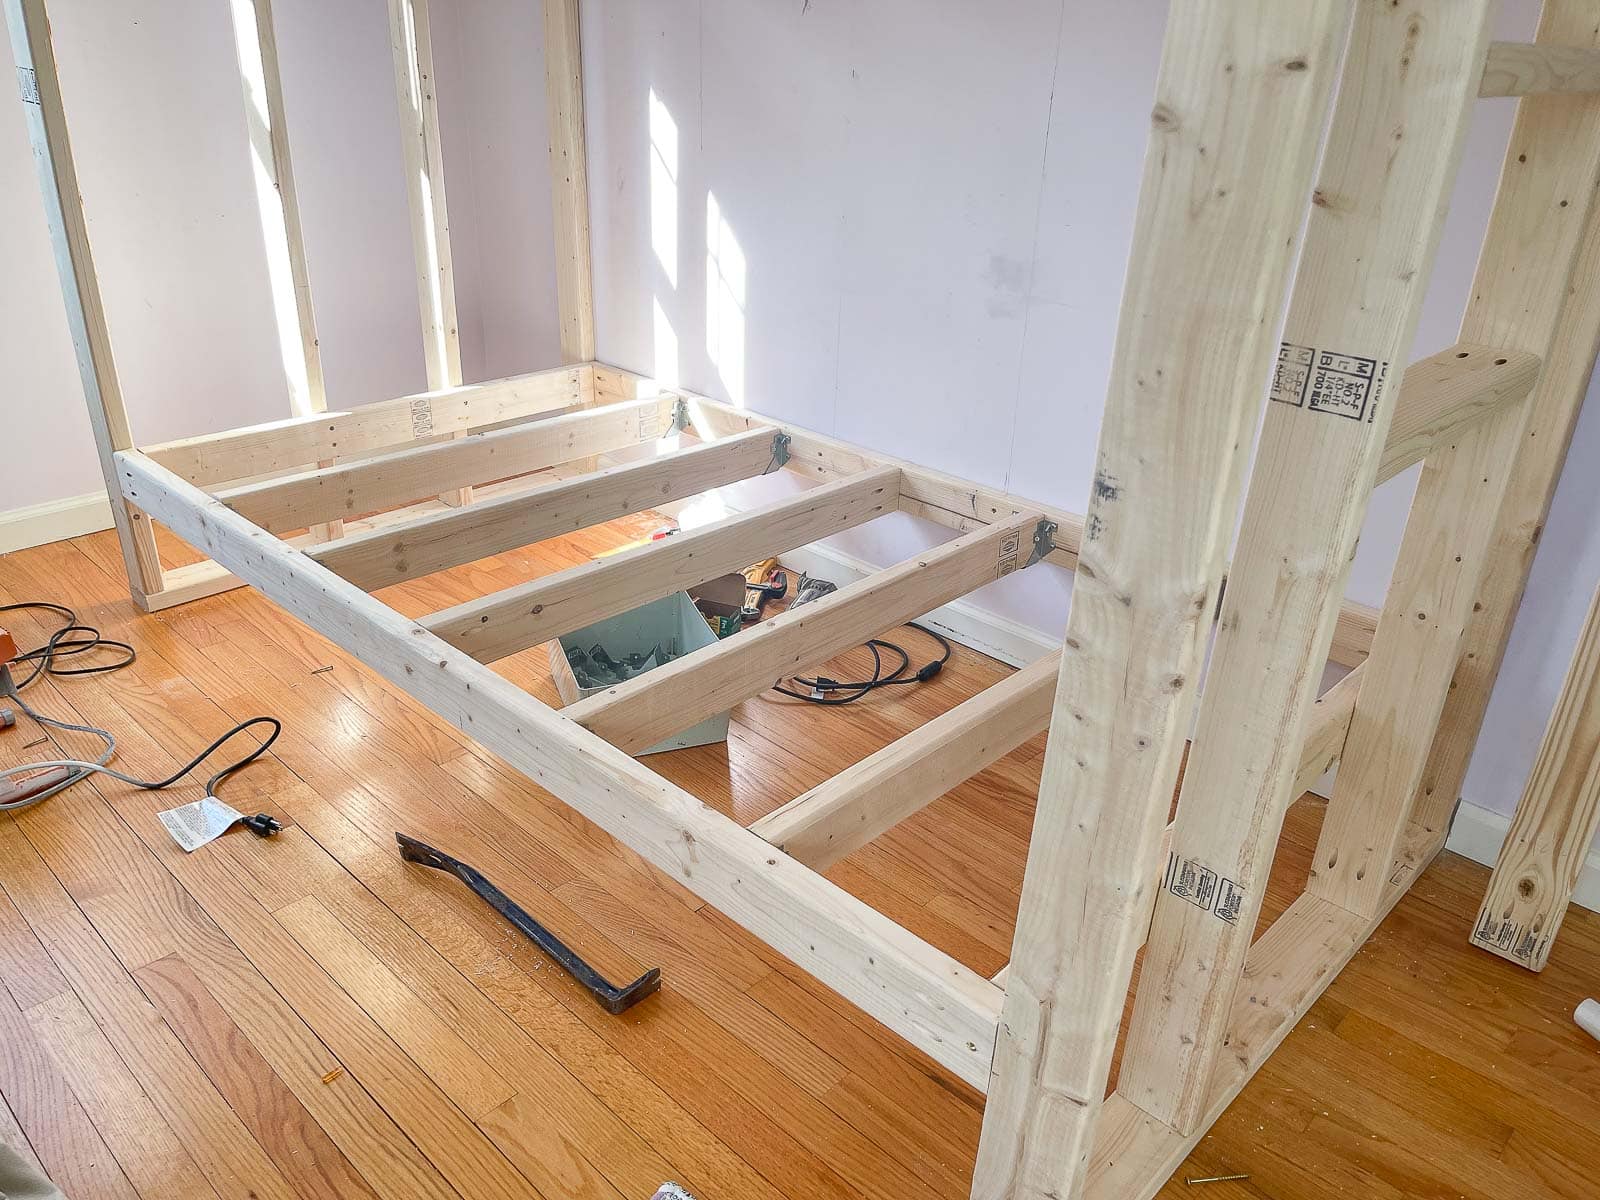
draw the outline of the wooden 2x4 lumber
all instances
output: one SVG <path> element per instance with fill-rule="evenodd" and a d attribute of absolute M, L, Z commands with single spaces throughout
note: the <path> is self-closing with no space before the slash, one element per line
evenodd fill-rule
<path fill-rule="evenodd" d="M 975 1172 L 973 1200 L 1076 1200 L 1081 1191 L 1137 951 L 1146 931 L 1151 893 L 1247 466 L 1251 437 L 1279 349 L 1264 312 L 1276 311 L 1286 293 L 1352 5 L 1342 0 L 1284 5 L 1273 0 L 1192 0 L 1169 13 L 1112 369 L 1013 945 L 1013 956 Z"/>
<path fill-rule="evenodd" d="M 1478 586 L 1479 611 L 1471 617 L 1463 639 L 1456 674 L 1434 739 L 1412 819 L 1433 829 L 1441 839 L 1446 835 L 1505 650 L 1573 433 L 1585 400 L 1600 339 L 1600 220 L 1591 214 L 1566 303 L 1530 405 L 1531 412 L 1494 533 L 1494 544 L 1488 567 Z M 1585 14 L 1592 16 L 1592 7 L 1563 8 L 1567 36 L 1574 36 Z M 1557 203 L 1552 215 L 1566 216 Z M 1515 152 L 1528 153 L 1526 142 Z"/>
<path fill-rule="evenodd" d="M 1491 45 L 1479 92 L 1480 97 L 1517 97 L 1540 93 L 1600 93 L 1600 48 L 1589 46 L 1496 42 Z"/>
<path fill-rule="evenodd" d="M 773 430 L 756 430 L 743 435 L 664 454 L 660 456 L 530 488 L 453 511 L 435 513 L 341 539 L 309 551 L 319 562 L 366 590 L 375 590 L 610 520 L 775 470 L 778 459 Z"/>
<path fill-rule="evenodd" d="M 565 462 L 653 441 L 670 429 L 675 409 L 670 398 L 620 403 L 465 436 L 459 440 L 397 451 L 375 458 L 316 469 L 216 492 L 219 499 L 254 523 L 273 532 L 303 528 L 320 521 L 350 517 L 391 508 L 455 488 L 531 473 Z"/>
<path fill-rule="evenodd" d="M 153 529 L 144 513 L 117 500 L 119 489 L 113 455 L 134 445 L 121 388 L 92 252 L 55 60 L 50 24 L 43 0 L 4 0 L 4 14 L 10 37 L 27 132 L 32 150 L 80 381 L 133 600 L 141 608 L 147 609 L 147 597 L 163 590 L 163 574 Z"/>
<path fill-rule="evenodd" d="M 1027 565 L 1040 517 L 1025 513 L 959 537 L 799 608 L 791 608 L 762 624 L 567 707 L 562 714 L 632 754 L 765 690 L 777 680 L 847 650 Z"/>
<path fill-rule="evenodd" d="M 1496 410 L 1430 453 L 1417 489 L 1351 728 L 1346 768 L 1340 772 L 1313 862 L 1309 891 L 1359 915 L 1371 915 L 1382 896 L 1383 874 L 1411 823 L 1425 823 L 1443 835 L 1460 788 L 1461 773 L 1429 780 L 1429 765 L 1446 739 L 1463 772 L 1479 719 L 1459 728 L 1453 716 L 1491 687 L 1503 642 L 1498 636 L 1483 644 L 1469 630 L 1510 624 L 1583 386 L 1570 368 L 1552 377 L 1558 338 L 1566 330 L 1589 351 L 1581 375 L 1586 383 L 1600 327 L 1600 307 L 1570 285 L 1596 211 L 1594 197 L 1600 174 L 1600 96 L 1534 95 L 1521 100 L 1462 328 L 1463 342 L 1522 348 L 1538 355 L 1547 368 L 1528 403 Z M 1600 44 L 1593 5 L 1575 0 L 1548 0 L 1537 37 L 1549 45 Z"/>
<path fill-rule="evenodd" d="M 1060 660 L 1057 651 L 993 685 L 751 824 L 750 829 L 772 844 L 815 870 L 825 870 L 1048 728 Z"/>
<path fill-rule="evenodd" d="M 1204 1118 L 1195 1131 L 1184 1135 L 1144 1111 L 1119 1092 L 1107 1100 L 1089 1158 L 1086 1200 L 1151 1200 L 1169 1179 L 1198 1142 L 1357 952 L 1417 877 L 1398 864 L 1385 891 L 1381 912 L 1370 918 L 1357 917 L 1319 898 L 1302 894 L 1251 947 L 1245 971 L 1245 984 L 1236 995 L 1228 1028 L 1229 1054 L 1222 1059 L 1210 1081 Z M 1424 868 L 1441 847 L 1423 829 L 1414 828 L 1408 833 L 1406 861 Z"/>
<path fill-rule="evenodd" d="M 544 0 L 544 53 L 556 264 L 556 277 L 562 357 L 565 361 L 588 362 L 594 358 L 595 340 L 581 43 L 578 0 Z"/>
<path fill-rule="evenodd" d="M 1571 664 L 1495 867 L 1470 942 L 1533 971 L 1542 971 L 1563 921 L 1586 857 L 1600 824 L 1600 592 L 1595 592 Z"/>
<path fill-rule="evenodd" d="M 650 601 L 860 525 L 896 509 L 899 473 L 895 468 L 880 468 L 745 512 L 703 528 L 691 530 L 460 604 L 422 619 L 424 627 L 482 662 L 493 662 L 562 634 Z"/>
<path fill-rule="evenodd" d="M 1540 364 L 1538 356 L 1525 351 L 1459 344 L 1413 363 L 1404 374 L 1375 480 L 1379 485 L 1424 459 L 1435 445 L 1445 444 L 1461 430 L 1504 404 L 1521 401 L 1530 393 L 1538 379 Z"/>
<path fill-rule="evenodd" d="M 1210 661 L 1192 750 L 1183 777 L 1168 866 L 1157 897 L 1117 1088 L 1135 1104 L 1184 1134 L 1194 1130 L 1204 1114 L 1210 1077 L 1225 1049 L 1225 1034 L 1299 768 L 1300 752 L 1390 425 L 1400 403 L 1383 394 L 1410 348 L 1456 178 L 1489 37 L 1493 0 L 1411 0 L 1406 6 L 1357 5 L 1284 333 Z"/>
<path fill-rule="evenodd" d="M 977 1089 L 987 1086 L 1001 993 L 992 984 L 822 877 L 778 853 L 759 838 L 507 681 L 135 451 L 117 457 L 124 494 L 202 552 L 251 581 L 263 594 L 538 783 Z"/>
<path fill-rule="evenodd" d="M 1298 797 L 1308 791 L 1324 773 L 1339 762 L 1353 712 L 1356 694 L 1360 684 L 1363 668 L 1357 667 L 1328 689 L 1313 706 L 1295 780 L 1293 794 Z M 1173 828 L 1169 823 L 1163 845 L 1162 862 L 1170 850 Z M 996 984 L 1003 987 L 1009 972 L 1009 965 L 992 977 Z M 752 831 L 761 832 L 761 822 L 751 825 Z M 818 870 L 826 866 L 803 860 Z M 1040 725 L 1040 732 L 1045 728 L 1048 717 Z"/>
<path fill-rule="evenodd" d="M 477 384 L 407 396 L 340 411 L 306 416 L 141 448 L 143 452 L 190 483 L 203 487 L 296 469 L 326 460 L 351 458 L 442 435 L 468 431 L 571 407 L 580 403 L 582 367 L 566 367 Z"/>

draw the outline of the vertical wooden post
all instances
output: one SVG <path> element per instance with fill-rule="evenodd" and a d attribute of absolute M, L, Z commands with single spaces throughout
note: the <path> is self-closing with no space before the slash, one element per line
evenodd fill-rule
<path fill-rule="evenodd" d="M 439 129 L 428 0 L 389 0 L 390 28 L 400 112 L 404 168 L 410 208 L 428 386 L 434 391 L 461 386 L 463 380 L 442 152 Z M 467 503 L 471 498 L 470 487 L 441 498 L 451 503 Z"/>
<path fill-rule="evenodd" d="M 231 0 L 231 13 L 259 209 L 275 319 L 292 414 L 299 416 L 326 411 L 327 407 L 318 336 L 288 135 L 271 0 Z M 342 520 L 314 527 L 318 541 L 342 535 Z"/>
<path fill-rule="evenodd" d="M 1487 52 L 1492 0 L 1415 0 L 1404 7 L 1358 5 L 1271 394 L 1223 607 L 1174 830 L 1173 847 L 1147 948 L 1118 1089 L 1132 1102 L 1186 1134 L 1201 1122 L 1295 778 L 1306 720 L 1322 679 L 1348 571 L 1375 479 L 1457 171 Z"/>
<path fill-rule="evenodd" d="M 1471 939 L 1472 943 L 1537 972 L 1543 970 L 1570 902 L 1587 853 L 1600 825 L 1600 592 L 1595 591 L 1571 665 L 1492 876 Z"/>
<path fill-rule="evenodd" d="M 1390 877 L 1414 868 L 1399 858 L 1463 648 L 1463 634 L 1491 584 L 1506 515 L 1528 501 L 1519 479 L 1518 455 L 1530 438 L 1545 446 L 1536 426 L 1542 383 L 1529 403 L 1502 409 L 1468 428 L 1426 460 L 1360 691 L 1340 771 L 1313 862 L 1310 893 L 1359 915 L 1376 915 Z M 1569 286 L 1591 217 L 1600 169 L 1600 96 L 1549 95 L 1525 97 L 1519 109 L 1461 335 L 1462 341 L 1535 353 L 1548 365 L 1570 296 Z M 1549 0 L 1541 20 L 1540 43 L 1593 46 L 1600 42 L 1593 6 L 1576 0 Z M 1510 594 L 1497 593 L 1508 630 L 1526 573 L 1519 573 Z M 1545 504 L 1560 455 L 1535 479 Z M 1508 552 L 1525 563 L 1532 530 L 1517 526 L 1523 549 Z"/>
<path fill-rule="evenodd" d="M 134 448 L 118 377 L 95 270 L 72 152 L 44 0 L 4 0 L 28 133 L 34 155 L 78 368 L 134 604 L 148 611 L 148 598 L 162 591 L 164 580 L 151 523 L 146 515 L 123 501 L 113 453 Z"/>
<path fill-rule="evenodd" d="M 587 363 L 595 358 L 595 343 L 579 7 L 579 0 L 544 0 L 545 72 L 548 109 L 550 166 L 553 190 L 554 232 L 562 362 Z"/>
<path fill-rule="evenodd" d="M 979 1200 L 1070 1200 L 1080 1194 L 1135 955 L 1145 933 L 1164 832 L 1251 441 L 1276 356 L 1272 320 L 1283 300 L 1352 5 L 1346 0 L 1285 4 L 1270 0 L 1193 0 L 1174 7 L 1169 17 L 1112 374 L 1067 631 L 973 1188 Z"/>

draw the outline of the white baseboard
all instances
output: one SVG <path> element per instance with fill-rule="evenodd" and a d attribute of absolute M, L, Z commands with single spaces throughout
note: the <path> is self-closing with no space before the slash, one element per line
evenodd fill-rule
<path fill-rule="evenodd" d="M 1446 848 L 1478 862 L 1493 868 L 1509 830 L 1510 817 L 1463 801 L 1460 806 Z M 1581 871 L 1573 899 L 1574 903 L 1593 911 L 1600 911 L 1600 847 L 1591 850 Z"/>
<path fill-rule="evenodd" d="M 1026 666 L 1057 649 L 1060 642 L 1051 640 L 1038 630 L 978 607 L 965 600 L 957 600 L 923 617 L 922 622 L 953 640 L 1012 666 Z M 781 564 L 792 573 L 805 572 L 841 585 L 854 582 L 882 570 L 864 561 L 826 546 L 817 544 L 786 553 L 780 557 Z"/>
<path fill-rule="evenodd" d="M 0 513 L 0 554 L 42 545 L 112 528 L 113 518 L 109 500 L 104 492 L 53 501 Z"/>

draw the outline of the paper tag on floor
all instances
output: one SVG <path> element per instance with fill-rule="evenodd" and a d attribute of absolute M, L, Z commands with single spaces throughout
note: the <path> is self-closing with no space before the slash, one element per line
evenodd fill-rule
<path fill-rule="evenodd" d="M 161 811 L 157 815 L 177 843 L 187 852 L 192 852 L 223 834 L 243 818 L 243 814 L 213 797 L 205 797 L 198 801 L 169 810 Z"/>

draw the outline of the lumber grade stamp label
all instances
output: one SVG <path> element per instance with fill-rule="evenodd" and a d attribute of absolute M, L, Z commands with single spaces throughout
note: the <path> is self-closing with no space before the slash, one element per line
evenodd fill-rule
<path fill-rule="evenodd" d="M 410 417 L 413 438 L 418 439 L 431 436 L 434 430 L 433 415 L 430 400 L 424 396 L 412 399 L 410 406 Z"/>
<path fill-rule="evenodd" d="M 1016 571 L 1019 567 L 1022 539 L 1020 532 L 1013 532 L 1001 541 L 997 555 L 997 568 L 996 579 L 1002 578 Z"/>
<path fill-rule="evenodd" d="M 1521 923 L 1510 919 L 1498 919 L 1486 909 L 1481 912 L 1471 940 L 1482 947 L 1498 951 L 1524 963 L 1538 962 L 1543 957 L 1544 941 L 1536 927 L 1531 925 L 1525 929 Z"/>
<path fill-rule="evenodd" d="M 1326 413 L 1357 421 L 1370 421 L 1376 413 L 1390 365 L 1372 358 L 1283 342 L 1280 348 L 1270 393 L 1271 400 L 1311 411 Z"/>
<path fill-rule="evenodd" d="M 1172 852 L 1164 881 L 1165 888 L 1174 895 L 1230 924 L 1237 924 L 1243 909 L 1247 894 L 1238 884 L 1196 860 L 1182 858 Z"/>
<path fill-rule="evenodd" d="M 661 436 L 661 415 L 659 407 L 640 413 L 639 426 L 639 440 L 642 442 L 655 440 Z"/>
<path fill-rule="evenodd" d="M 41 98 L 38 88 L 36 73 L 33 68 L 18 66 L 17 73 L 22 102 L 37 105 L 41 104 Z"/>

